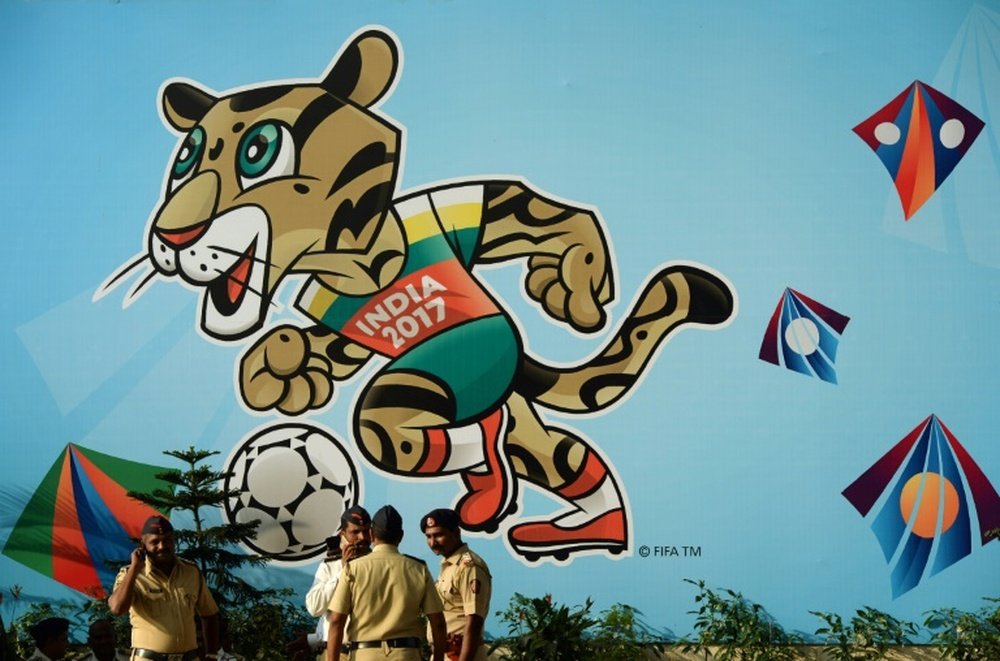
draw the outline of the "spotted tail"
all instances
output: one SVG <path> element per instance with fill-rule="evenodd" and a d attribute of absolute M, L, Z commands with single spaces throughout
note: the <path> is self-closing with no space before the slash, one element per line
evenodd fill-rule
<path fill-rule="evenodd" d="M 600 411 L 625 397 L 655 357 L 658 348 L 674 333 L 687 325 L 711 327 L 723 325 L 734 316 L 736 308 L 735 294 L 730 285 L 717 275 L 693 265 L 668 265 L 650 279 L 613 337 L 596 356 L 582 364 L 566 367 L 551 367 L 527 356 L 523 360 L 514 388 L 519 394 L 547 408 L 572 413 Z"/>

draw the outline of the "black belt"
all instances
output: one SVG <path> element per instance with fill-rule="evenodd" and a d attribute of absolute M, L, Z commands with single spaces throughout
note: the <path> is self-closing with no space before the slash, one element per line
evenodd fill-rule
<path fill-rule="evenodd" d="M 156 661 L 193 661 L 200 658 L 199 650 L 192 650 L 181 653 L 163 653 L 141 648 L 134 648 L 133 652 L 135 656 Z"/>
<path fill-rule="evenodd" d="M 350 650 L 374 648 L 378 648 L 383 646 L 383 644 L 390 648 L 420 648 L 423 642 L 420 638 L 414 637 L 404 637 L 387 640 L 371 641 L 359 641 L 350 643 Z"/>

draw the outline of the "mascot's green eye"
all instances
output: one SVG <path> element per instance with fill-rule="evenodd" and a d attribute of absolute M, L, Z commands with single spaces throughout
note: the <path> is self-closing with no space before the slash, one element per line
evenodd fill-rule
<path fill-rule="evenodd" d="M 291 134 L 285 126 L 277 122 L 269 121 L 258 124 L 250 129 L 243 137 L 239 146 L 237 160 L 237 168 L 241 183 L 244 188 L 280 176 L 286 176 L 294 173 L 295 157 Z"/>
<path fill-rule="evenodd" d="M 188 176 L 194 169 L 200 159 L 204 149 L 205 139 L 205 131 L 200 127 L 196 127 L 187 135 L 181 145 L 173 166 L 172 177 L 175 180 L 182 180 Z"/>

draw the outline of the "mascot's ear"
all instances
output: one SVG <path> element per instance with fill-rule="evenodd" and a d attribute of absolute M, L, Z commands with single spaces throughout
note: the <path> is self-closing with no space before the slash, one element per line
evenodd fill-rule
<path fill-rule="evenodd" d="M 336 97 L 350 101 L 363 107 L 369 107 L 378 102 L 392 86 L 398 72 L 399 64 L 399 49 L 394 37 L 387 32 L 377 29 L 372 29 L 359 34 L 343 49 L 320 84 L 323 88 Z"/>
<path fill-rule="evenodd" d="M 213 95 L 191 84 L 182 82 L 171 82 L 163 90 L 161 99 L 163 115 L 172 127 L 180 132 L 185 133 L 195 127 L 217 100 Z"/>

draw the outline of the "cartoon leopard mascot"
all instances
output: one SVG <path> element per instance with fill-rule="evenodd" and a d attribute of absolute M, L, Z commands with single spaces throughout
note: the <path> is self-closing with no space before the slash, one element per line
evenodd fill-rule
<path fill-rule="evenodd" d="M 670 263 L 651 276 L 615 334 L 596 355 L 579 365 L 553 368 L 525 352 L 516 322 L 475 276 L 475 267 L 522 260 L 526 266 L 525 292 L 545 313 L 580 333 L 600 332 L 607 323 L 605 308 L 615 296 L 611 256 L 597 213 L 558 201 L 515 179 L 451 182 L 397 196 L 403 128 L 374 109 L 394 85 L 401 62 L 396 37 L 379 28 L 364 30 L 348 41 L 321 80 L 265 84 L 219 96 L 189 81 L 168 81 L 161 93 L 163 119 L 182 136 L 161 201 L 148 222 L 146 251 L 111 277 L 103 289 L 110 289 L 135 267 L 153 268 L 129 293 L 134 299 L 153 278 L 177 278 L 202 291 L 200 330 L 217 341 L 237 341 L 263 331 L 241 357 L 238 378 L 241 398 L 249 409 L 298 416 L 330 403 L 336 382 L 348 379 L 375 357 L 385 364 L 364 386 L 353 414 L 353 438 L 373 468 L 404 479 L 451 476 L 463 485 L 454 505 L 465 529 L 493 534 L 504 524 L 510 549 L 529 562 L 545 557 L 561 561 L 583 552 L 623 553 L 630 545 L 628 505 L 613 471 L 603 454 L 576 431 L 547 422 L 543 409 L 574 415 L 599 412 L 624 398 L 665 341 L 685 325 L 721 327 L 735 315 L 735 293 L 721 277 L 693 264 Z M 289 274 L 308 274 L 295 306 L 316 325 L 265 327 L 279 287 Z M 536 520 L 514 520 L 526 484 L 565 504 L 556 514 Z"/>

